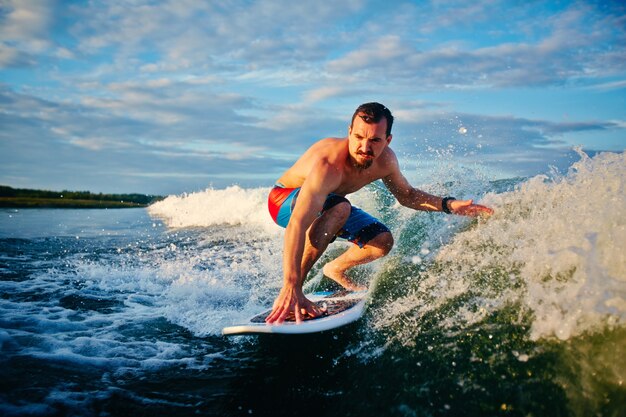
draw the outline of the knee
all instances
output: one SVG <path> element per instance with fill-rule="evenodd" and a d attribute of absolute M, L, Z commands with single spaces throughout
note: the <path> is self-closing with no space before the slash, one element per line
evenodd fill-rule
<path fill-rule="evenodd" d="M 394 240 L 393 235 L 389 232 L 385 232 L 380 234 L 382 242 L 381 245 L 381 249 L 383 252 L 383 256 L 387 255 L 391 250 L 392 249 L 394 244 Z"/>
<path fill-rule="evenodd" d="M 394 240 L 393 235 L 389 232 L 383 232 L 376 236 L 373 240 L 368 243 L 371 247 L 375 248 L 377 253 L 376 252 L 377 257 L 382 257 L 387 255 L 392 249 L 394 244 Z"/>

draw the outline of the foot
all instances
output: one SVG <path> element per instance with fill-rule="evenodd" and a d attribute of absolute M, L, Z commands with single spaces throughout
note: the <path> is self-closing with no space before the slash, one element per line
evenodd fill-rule
<path fill-rule="evenodd" d="M 367 287 L 362 285 L 358 284 L 345 275 L 344 271 L 341 270 L 335 267 L 330 263 L 323 266 L 323 274 L 329 278 L 336 282 L 344 288 L 351 291 L 362 291 L 367 290 Z"/>

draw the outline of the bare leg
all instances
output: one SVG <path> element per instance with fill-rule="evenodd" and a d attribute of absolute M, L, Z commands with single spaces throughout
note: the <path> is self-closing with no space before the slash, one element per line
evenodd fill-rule
<path fill-rule="evenodd" d="M 386 232 L 378 235 L 361 248 L 355 245 L 351 247 L 345 252 L 334 260 L 326 264 L 323 268 L 323 273 L 347 289 L 357 291 L 366 289 L 366 287 L 357 284 L 345 275 L 346 271 L 352 267 L 370 262 L 382 257 L 389 253 L 393 245 L 393 238 L 390 232 Z"/>
<path fill-rule="evenodd" d="M 314 264 L 324 252 L 336 234 L 345 223 L 350 214 L 351 208 L 350 203 L 340 203 L 326 211 L 318 218 L 313 223 L 307 232 L 307 236 L 304 249 L 301 266 L 302 276 L 305 278 Z"/>

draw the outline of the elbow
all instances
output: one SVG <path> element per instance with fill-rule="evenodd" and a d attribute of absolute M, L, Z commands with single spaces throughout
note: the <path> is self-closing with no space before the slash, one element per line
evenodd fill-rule
<path fill-rule="evenodd" d="M 407 195 L 402 195 L 400 196 L 396 196 L 396 198 L 399 204 L 405 207 L 413 208 L 412 199 Z"/>

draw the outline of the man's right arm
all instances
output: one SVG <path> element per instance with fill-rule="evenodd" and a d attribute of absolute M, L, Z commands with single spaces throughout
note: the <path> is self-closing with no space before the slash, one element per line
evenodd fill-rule
<path fill-rule="evenodd" d="M 285 233 L 283 259 L 283 287 L 274 304 L 273 309 L 266 321 L 270 323 L 274 322 L 281 323 L 290 312 L 294 311 L 297 320 L 300 316 L 300 309 L 305 308 L 306 313 L 315 315 L 318 311 L 308 311 L 314 308 L 310 302 L 305 298 L 302 289 L 303 279 L 301 267 L 307 230 L 316 219 L 321 211 L 327 195 L 335 189 L 341 180 L 338 170 L 323 159 L 314 165 L 300 189 L 295 207 Z"/>

